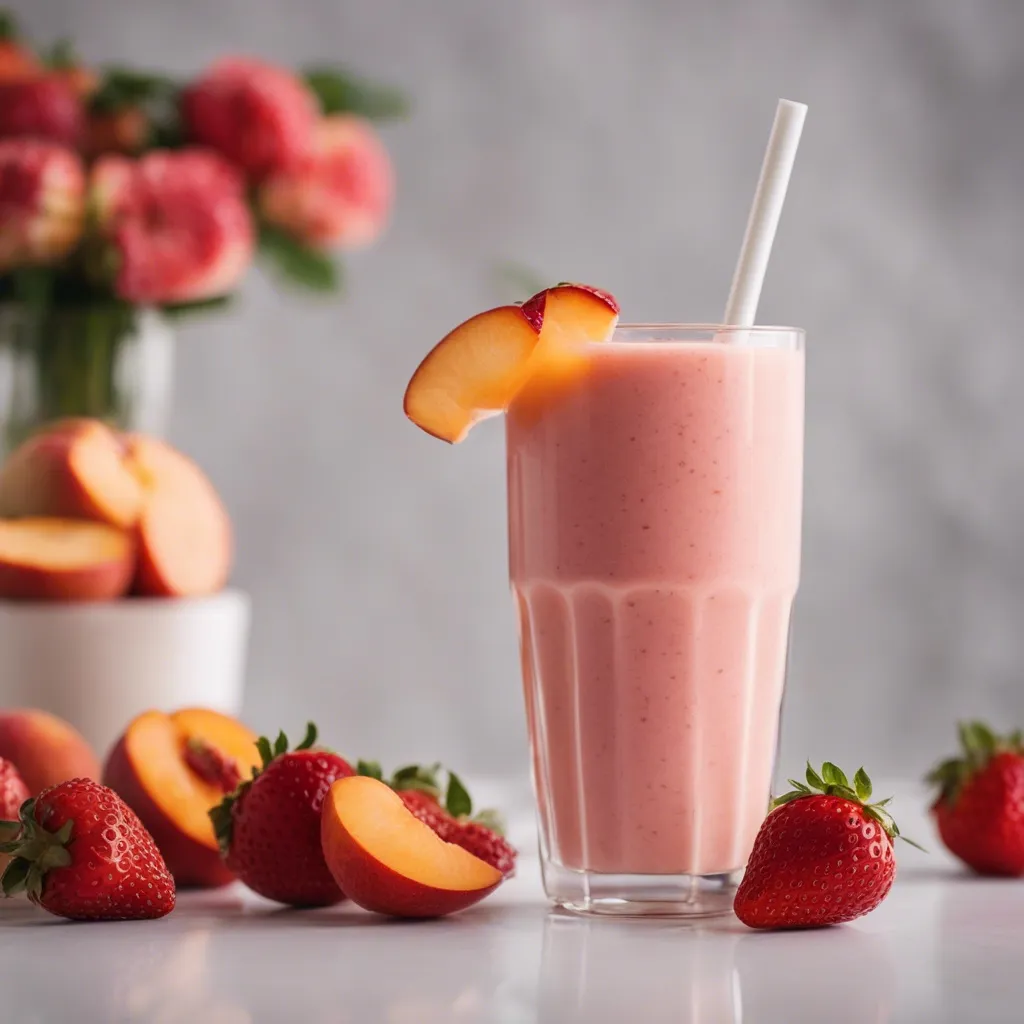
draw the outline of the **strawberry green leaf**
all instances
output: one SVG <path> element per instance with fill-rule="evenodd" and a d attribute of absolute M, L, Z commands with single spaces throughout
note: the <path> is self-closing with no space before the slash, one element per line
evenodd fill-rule
<path fill-rule="evenodd" d="M 264 769 L 273 760 L 274 752 L 267 737 L 262 736 L 257 739 L 256 744 L 257 749 L 260 754 Z"/>
<path fill-rule="evenodd" d="M 289 744 L 286 734 L 281 730 L 276 738 L 273 749 L 275 756 L 279 756 L 287 752 Z"/>
<path fill-rule="evenodd" d="M 441 768 L 439 764 L 428 766 L 422 766 L 413 764 L 400 768 L 393 774 L 390 784 L 395 791 L 414 790 L 425 792 L 435 797 L 439 797 L 441 791 L 437 776 Z"/>
<path fill-rule="evenodd" d="M 482 825 L 499 836 L 505 836 L 505 824 L 502 815 L 497 810 L 491 809 L 484 809 L 476 814 L 472 819 L 475 822 Z"/>
<path fill-rule="evenodd" d="M 821 791 L 825 790 L 825 783 L 811 765 L 808 759 L 806 770 L 806 780 L 811 788 Z"/>
<path fill-rule="evenodd" d="M 866 801 L 870 799 L 872 792 L 872 785 L 870 779 L 862 766 L 855 772 L 854 783 L 857 797 L 862 801 Z"/>
<path fill-rule="evenodd" d="M 311 720 L 307 725 L 306 733 L 301 743 L 294 748 L 296 751 L 307 750 L 313 747 L 317 738 L 317 727 Z"/>
<path fill-rule="evenodd" d="M 930 852 L 925 847 L 913 840 L 897 832 L 897 838 L 924 853 Z"/>
<path fill-rule="evenodd" d="M 456 818 L 472 815 L 472 801 L 467 790 L 457 775 L 449 770 L 448 777 L 448 784 L 445 803 L 448 813 Z"/>
<path fill-rule="evenodd" d="M 15 858 L 10 862 L 0 878 L 0 886 L 5 897 L 11 897 L 25 891 L 27 878 L 32 866 L 30 861 L 22 858 Z"/>
<path fill-rule="evenodd" d="M 383 782 L 383 774 L 381 766 L 379 762 L 367 761 L 361 759 L 357 761 L 357 775 L 369 777 Z"/>
<path fill-rule="evenodd" d="M 825 762 L 822 767 L 822 777 L 827 785 L 843 786 L 849 788 L 849 782 L 845 774 L 834 764 L 830 762 Z"/>

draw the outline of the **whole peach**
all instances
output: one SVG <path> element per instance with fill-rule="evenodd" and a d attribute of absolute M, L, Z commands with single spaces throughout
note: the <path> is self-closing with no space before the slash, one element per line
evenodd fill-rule
<path fill-rule="evenodd" d="M 100 779 L 101 767 L 96 755 L 83 737 L 68 723 L 54 715 L 38 709 L 7 709 L 0 712 L 0 757 L 14 763 L 33 797 L 49 786 L 77 777 Z"/>

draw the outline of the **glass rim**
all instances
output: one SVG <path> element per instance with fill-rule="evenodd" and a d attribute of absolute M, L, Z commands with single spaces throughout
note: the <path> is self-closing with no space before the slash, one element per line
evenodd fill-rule
<path fill-rule="evenodd" d="M 805 329 L 797 327 L 780 325 L 765 325 L 743 326 L 709 323 L 653 322 L 619 322 L 614 331 L 627 330 L 664 330 L 697 332 L 775 334 L 784 333 L 805 336 Z"/>

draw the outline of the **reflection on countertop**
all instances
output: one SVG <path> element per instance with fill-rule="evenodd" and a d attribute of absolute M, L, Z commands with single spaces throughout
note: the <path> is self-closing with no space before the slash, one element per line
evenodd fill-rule
<path fill-rule="evenodd" d="M 0 989 L 3 993 L 3 1020 L 47 1023 L 64 1019 L 91 1024 L 256 1024 L 301 1021 L 317 1024 L 662 1024 L 943 1024 L 1001 1024 L 1019 1020 L 1024 991 L 1020 952 L 1024 945 L 1024 882 L 979 880 L 961 873 L 938 849 L 927 857 L 905 847 L 899 851 L 900 873 L 891 895 L 874 914 L 845 927 L 778 934 L 754 933 L 730 917 L 698 924 L 577 918 L 548 908 L 543 899 L 536 858 L 524 855 L 519 875 L 487 901 L 463 914 L 435 922 L 392 922 L 347 905 L 316 911 L 290 911 L 261 900 L 238 886 L 215 892 L 181 894 L 177 911 L 162 921 L 83 925 L 63 922 L 19 901 L 0 901 Z M 929 840 L 927 824 L 911 822 L 908 831 Z"/>

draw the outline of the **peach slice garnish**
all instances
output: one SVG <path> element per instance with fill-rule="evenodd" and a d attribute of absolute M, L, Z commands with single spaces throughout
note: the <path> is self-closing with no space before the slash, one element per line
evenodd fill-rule
<path fill-rule="evenodd" d="M 363 908 L 392 916 L 419 918 L 443 916 L 468 907 L 491 893 L 503 880 L 502 872 L 460 847 L 442 840 L 430 827 L 416 818 L 390 786 L 370 777 L 354 776 L 335 781 L 322 807 L 321 837 L 324 856 L 335 881 L 351 900 Z"/>
<path fill-rule="evenodd" d="M 581 344 L 606 341 L 614 330 L 620 308 L 611 294 L 586 285 L 564 283 L 541 292 L 519 306 L 502 306 L 474 316 L 453 330 L 433 348 L 414 373 L 405 393 L 404 410 L 410 419 L 428 433 L 451 443 L 459 443 L 478 421 L 504 412 L 532 375 L 548 361 Z"/>

